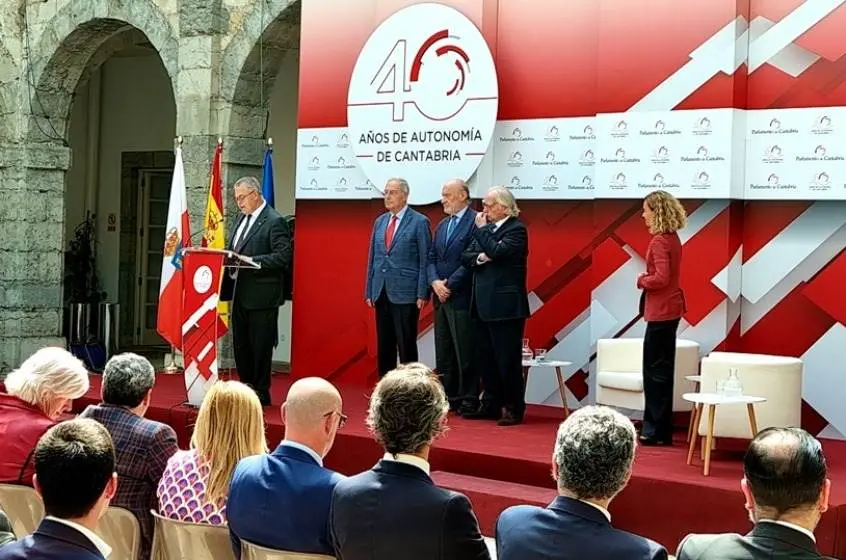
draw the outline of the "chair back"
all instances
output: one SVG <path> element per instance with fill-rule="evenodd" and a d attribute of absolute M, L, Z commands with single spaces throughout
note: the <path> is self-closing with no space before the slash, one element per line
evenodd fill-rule
<path fill-rule="evenodd" d="M 44 516 L 44 509 L 43 502 L 34 489 L 27 486 L 7 484 L 0 484 L 0 507 L 8 517 L 13 527 L 15 534 L 19 539 L 34 532 Z"/>
<path fill-rule="evenodd" d="M 141 541 L 140 525 L 136 517 L 128 510 L 110 505 L 99 521 L 97 533 L 112 549 L 109 560 L 137 560 L 139 556 Z"/>
<path fill-rule="evenodd" d="M 196 524 L 166 518 L 152 510 L 155 522 L 155 531 L 153 540 L 151 558 L 155 560 L 195 560 L 199 558 L 213 558 L 217 560 L 235 560 L 227 527 L 202 524 Z"/>
<path fill-rule="evenodd" d="M 313 554 L 283 551 L 270 549 L 257 545 L 242 540 L 241 546 L 242 552 L 241 560 L 334 560 L 335 556 L 329 556 L 318 554 Z"/>

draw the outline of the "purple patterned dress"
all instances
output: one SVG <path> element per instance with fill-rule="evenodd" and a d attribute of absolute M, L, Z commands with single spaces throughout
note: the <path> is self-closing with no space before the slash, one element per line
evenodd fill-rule
<path fill-rule="evenodd" d="M 201 524 L 226 525 L 225 501 L 221 507 L 206 502 L 206 483 L 210 470 L 208 466 L 201 463 L 197 450 L 179 451 L 169 459 L 157 489 L 160 513 L 165 517 L 181 521 Z"/>

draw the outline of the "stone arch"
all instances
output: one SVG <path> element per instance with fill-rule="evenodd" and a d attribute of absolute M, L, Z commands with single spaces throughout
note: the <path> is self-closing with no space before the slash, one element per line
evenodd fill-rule
<path fill-rule="evenodd" d="M 223 54 L 221 89 L 221 97 L 229 111 L 224 111 L 223 124 L 227 135 L 231 137 L 250 138 L 260 138 L 264 128 L 267 116 L 269 97 L 276 79 L 276 69 L 280 66 L 286 51 L 299 46 L 302 0 L 267 0 L 265 10 L 253 10 L 245 17 L 241 32 L 235 35 Z"/>
<path fill-rule="evenodd" d="M 30 63 L 32 67 L 33 95 L 38 95 L 38 103 L 34 102 L 27 129 L 27 141 L 32 142 L 65 142 L 70 108 L 75 90 L 85 71 L 97 66 L 123 47 L 128 33 L 142 33 L 156 50 L 169 76 L 172 90 L 178 67 L 178 41 L 175 32 L 164 14 L 157 8 L 152 0 L 133 0 L 129 2 L 117 2 L 106 0 L 68 3 L 45 25 L 37 44 L 33 44 Z"/>

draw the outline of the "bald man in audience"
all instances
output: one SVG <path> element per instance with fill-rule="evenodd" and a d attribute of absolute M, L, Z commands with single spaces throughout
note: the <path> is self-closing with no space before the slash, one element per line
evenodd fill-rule
<path fill-rule="evenodd" d="M 336 388 L 325 379 L 313 377 L 296 381 L 291 387 L 281 411 L 286 436 L 273 453 L 245 458 L 239 462 L 233 474 L 227 504 L 227 513 L 231 540 L 236 559 L 240 557 L 242 541 L 273 549 L 295 552 L 331 555 L 333 551 L 328 532 L 329 509 L 334 486 L 345 477 L 324 467 L 323 460 L 333 446 L 336 434 L 348 418 L 342 413 L 342 399 Z"/>
<path fill-rule="evenodd" d="M 716 534 L 691 534 L 684 538 L 678 548 L 677 555 L 678 560 L 750 560 L 783 558 L 793 560 L 816 560 L 829 557 L 821 555 L 817 548 L 814 531 L 822 515 L 828 508 L 831 483 L 827 476 L 827 465 L 820 442 L 803 429 L 794 427 L 778 428 L 763 429 L 752 441 L 744 457 L 744 477 L 741 481 L 741 488 L 750 520 L 755 525 L 745 536 L 736 533 Z"/>

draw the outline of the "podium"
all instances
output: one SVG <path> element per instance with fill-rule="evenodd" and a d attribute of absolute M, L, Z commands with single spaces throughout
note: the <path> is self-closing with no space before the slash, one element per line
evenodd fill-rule
<path fill-rule="evenodd" d="M 217 345 L 219 329 L 219 316 L 218 305 L 221 300 L 221 290 L 225 271 L 243 269 L 259 269 L 261 265 L 249 257 L 227 250 L 198 247 L 184 249 L 183 256 L 182 347 L 185 382 L 189 405 L 200 406 L 207 391 L 218 379 L 218 364 Z"/>

